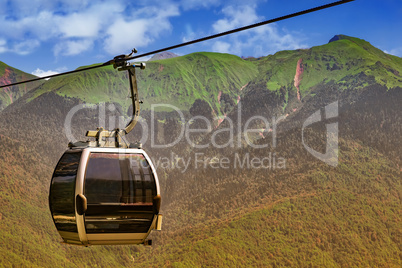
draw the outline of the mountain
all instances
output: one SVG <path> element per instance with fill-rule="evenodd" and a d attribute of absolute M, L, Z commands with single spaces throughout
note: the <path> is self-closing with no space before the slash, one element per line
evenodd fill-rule
<path fill-rule="evenodd" d="M 148 61 L 160 60 L 167 59 L 171 58 L 178 57 L 178 55 L 174 53 L 166 51 L 167 52 L 164 52 L 158 53 L 152 56 Z"/>
<path fill-rule="evenodd" d="M 73 107 L 83 107 L 71 120 L 70 129 L 77 139 L 84 139 L 85 129 L 95 129 L 101 122 L 110 128 L 129 111 L 128 88 L 127 75 L 109 68 L 51 79 L 23 96 L 0 113 L 0 167 L 1 193 L 0 235 L 1 239 L 0 266 L 115 266 L 120 267 L 135 266 L 257 266 L 266 267 L 289 266 L 364 266 L 399 267 L 402 263 L 402 231 L 400 227 L 402 211 L 401 158 L 402 109 L 400 105 L 402 62 L 400 58 L 386 54 L 361 39 L 341 35 L 338 39 L 327 44 L 304 50 L 282 51 L 266 57 L 242 59 L 229 54 L 199 53 L 168 59 L 149 62 L 146 69 L 137 71 L 140 98 L 145 100 L 141 113 L 143 121 L 127 138 L 130 142 L 143 138 L 144 147 L 154 160 L 160 178 L 162 195 L 163 232 L 152 234 L 154 247 L 122 246 L 80 248 L 61 244 L 47 208 L 47 189 L 54 166 L 66 147 L 66 119 Z M 175 145 L 160 149 L 154 145 L 174 142 L 184 128 L 208 130 L 207 121 L 211 122 L 210 131 L 185 135 Z M 313 155 L 311 150 L 323 155 L 332 149 L 336 156 L 336 165 L 331 165 Z M 169 108 L 151 111 L 151 105 L 160 103 L 175 105 L 183 114 L 183 118 Z M 337 145 L 335 149 L 328 146 L 337 126 Z M 205 116 L 206 120 L 196 120 L 197 115 Z"/>
<path fill-rule="evenodd" d="M 26 93 L 31 89 L 41 84 L 43 82 L 34 82 L 29 84 L 25 84 L 9 87 L 7 87 L 0 89 L 0 111 L 7 107 L 7 106 L 11 104 Z M 8 84 L 20 81 L 36 78 L 36 76 L 23 72 L 8 65 L 0 61 L 0 85 Z"/>
<path fill-rule="evenodd" d="M 243 60 L 233 55 L 214 53 L 194 53 L 192 54 L 170 59 L 158 60 L 147 63 L 146 69 L 137 71 L 138 86 L 140 90 L 140 98 L 145 100 L 143 107 L 149 109 L 151 103 L 160 103 L 166 101 L 182 109 L 188 110 L 196 99 L 204 99 L 210 103 L 211 108 L 216 109 L 216 100 L 219 92 L 228 94 L 235 99 L 243 86 L 255 76 L 256 68 L 254 64 Z M 129 93 L 128 79 L 126 72 L 116 72 L 111 65 L 100 69 L 90 70 L 79 75 L 71 75 L 53 78 L 31 93 L 24 102 L 29 102 L 45 93 L 52 92 L 63 97 L 77 98 L 88 103 L 98 103 L 102 101 L 115 102 L 122 106 L 126 112 L 132 102 L 128 99 Z"/>
<path fill-rule="evenodd" d="M 401 206 L 400 201 L 401 185 L 394 164 L 366 147 L 362 147 L 358 143 L 342 144 L 343 149 L 352 146 L 361 149 L 343 153 L 340 166 L 337 170 L 319 166 L 307 165 L 307 172 L 300 167 L 290 172 L 279 172 L 271 170 L 272 175 L 256 174 L 260 179 L 254 189 L 251 188 L 256 181 L 248 177 L 237 177 L 219 181 L 217 176 L 221 176 L 223 172 L 218 173 L 215 180 L 210 179 L 208 189 L 209 196 L 203 196 L 204 201 L 192 206 L 181 207 L 182 211 L 176 213 L 182 217 L 174 219 L 183 224 L 189 218 L 199 217 L 195 223 L 188 224 L 167 238 L 168 242 L 151 252 L 143 250 L 138 254 L 139 264 L 147 266 L 167 266 L 171 265 L 198 266 L 213 266 L 218 263 L 222 266 L 266 267 L 285 266 L 325 266 L 344 267 L 353 264 L 359 266 L 384 266 L 397 267 L 401 260 L 401 230 L 399 226 Z M 246 197 L 256 200 L 254 206 L 244 209 L 245 198 L 241 191 L 248 191 Z M 202 176 L 197 176 L 197 180 L 191 180 L 192 188 L 202 189 L 204 181 L 199 181 Z M 211 195 L 216 199 L 220 195 L 225 196 L 225 202 L 213 201 Z M 210 208 L 211 204 L 217 205 L 216 209 Z M 365 158 L 363 166 L 359 158 Z M 206 204 L 209 209 L 201 210 Z M 370 170 L 371 174 L 364 174 Z"/>

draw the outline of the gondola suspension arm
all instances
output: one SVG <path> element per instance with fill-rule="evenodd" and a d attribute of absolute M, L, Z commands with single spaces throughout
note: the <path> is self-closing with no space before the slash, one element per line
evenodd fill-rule
<path fill-rule="evenodd" d="M 122 60 L 117 61 L 113 65 L 116 70 L 121 71 L 127 70 L 128 72 L 130 87 L 131 96 L 133 108 L 133 114 L 131 120 L 127 125 L 123 131 L 124 135 L 128 134 L 134 127 L 138 121 L 140 110 L 140 101 L 138 95 L 138 90 L 135 71 L 135 68 L 145 69 L 146 65 L 145 63 L 134 64 L 127 62 L 133 53 L 137 53 L 137 49 L 136 51 L 135 47 L 129 55 L 123 55 L 115 57 L 116 58 L 122 57 Z"/>
<path fill-rule="evenodd" d="M 122 143 L 121 138 L 125 135 L 132 131 L 138 121 L 140 112 L 140 101 L 138 95 L 138 90 L 136 77 L 135 68 L 145 69 L 146 66 L 145 63 L 141 63 L 137 64 L 129 62 L 128 61 L 131 57 L 133 53 L 137 53 L 137 50 L 134 48 L 130 54 L 126 55 L 121 55 L 114 57 L 115 58 L 107 63 L 112 64 L 114 68 L 119 71 L 123 71 L 127 70 L 129 79 L 131 97 L 132 101 L 133 109 L 133 113 L 130 121 L 123 130 L 118 128 L 110 131 L 106 130 L 102 127 L 98 127 L 97 130 L 91 131 L 87 131 L 86 136 L 95 138 L 95 141 L 91 142 L 87 142 L 89 146 L 102 147 L 118 147 L 116 148 L 125 147 L 130 147 L 129 144 Z M 69 147 L 81 146 L 83 142 L 78 142 L 78 144 L 72 144 L 70 143 Z M 136 147 L 141 147 L 137 143 Z M 114 140 L 109 140 L 114 137 Z"/>

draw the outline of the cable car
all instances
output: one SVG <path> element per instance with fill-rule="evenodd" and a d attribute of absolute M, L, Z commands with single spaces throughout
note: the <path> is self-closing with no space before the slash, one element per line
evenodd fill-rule
<path fill-rule="evenodd" d="M 55 225 L 65 243 L 86 245 L 113 244 L 140 244 L 147 243 L 146 239 L 152 229 L 161 230 L 161 217 L 159 213 L 161 199 L 158 179 L 153 165 L 145 151 L 141 149 L 99 148 L 92 148 L 73 148 L 65 152 L 59 161 L 53 174 L 49 195 L 50 208 Z"/>
<path fill-rule="evenodd" d="M 137 85 L 135 75 L 135 67 L 145 68 L 145 64 L 133 65 L 125 61 L 131 54 L 114 57 L 113 66 L 119 70 L 128 70 L 133 106 L 133 116 L 128 125 L 123 129 L 106 130 L 100 127 L 95 131 L 87 131 L 86 136 L 95 138 L 95 141 L 78 142 L 69 144 L 69 149 L 62 155 L 53 173 L 49 194 L 49 205 L 55 226 L 65 243 L 85 246 L 94 245 L 138 244 L 151 245 L 153 241 L 146 239 L 152 230 L 161 230 L 162 216 L 159 212 L 160 210 L 161 200 L 158 177 L 150 158 L 140 145 L 123 142 L 121 138 L 133 129 L 138 120 L 139 114 L 139 103 Z"/>

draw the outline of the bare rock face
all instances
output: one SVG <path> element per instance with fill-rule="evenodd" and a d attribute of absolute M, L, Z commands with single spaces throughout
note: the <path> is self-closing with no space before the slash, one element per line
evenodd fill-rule
<path fill-rule="evenodd" d="M 296 70 L 295 78 L 294 79 L 294 85 L 297 89 L 297 97 L 299 101 L 301 100 L 300 89 L 300 83 L 302 79 L 302 75 L 304 70 L 303 67 L 303 63 L 302 65 L 303 60 L 304 59 L 300 58 L 297 63 Z"/>
<path fill-rule="evenodd" d="M 170 52 L 166 51 L 168 52 L 163 52 L 155 54 L 149 61 L 160 60 L 171 58 L 178 57 L 178 55 L 174 53 Z"/>

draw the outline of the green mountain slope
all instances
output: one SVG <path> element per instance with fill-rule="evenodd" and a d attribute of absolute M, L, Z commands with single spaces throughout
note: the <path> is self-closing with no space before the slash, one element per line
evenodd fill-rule
<path fill-rule="evenodd" d="M 261 87 L 273 91 L 280 91 L 281 87 L 285 89 L 286 102 L 283 107 L 287 106 L 289 96 L 294 95 L 299 90 L 301 100 L 305 97 L 310 95 L 316 86 L 329 83 L 336 84 L 339 90 L 351 89 L 358 90 L 370 85 L 377 84 L 386 86 L 388 88 L 394 88 L 402 85 L 402 59 L 385 53 L 364 40 L 339 34 L 339 40 L 331 42 L 325 45 L 294 51 L 282 51 L 275 54 L 262 58 L 258 62 L 259 70 L 259 74 L 255 82 Z M 296 79 L 297 66 L 300 65 L 299 74 Z"/>
<path fill-rule="evenodd" d="M 0 89 L 0 111 L 7 107 L 7 106 L 11 104 L 30 90 L 41 84 L 43 82 L 34 82 L 29 84 L 25 84 L 9 87 L 7 87 Z M 0 85 L 3 85 L 25 80 L 36 78 L 34 75 L 28 74 L 12 67 L 11 67 L 4 63 L 0 61 Z"/>
<path fill-rule="evenodd" d="M 282 110 L 286 109 L 290 103 L 307 98 L 315 95 L 314 90 L 318 85 L 334 84 L 341 90 L 351 89 L 358 90 L 371 85 L 382 85 L 390 89 L 402 85 L 402 59 L 385 53 L 363 40 L 356 38 L 342 35 L 338 35 L 338 40 L 319 46 L 308 49 L 292 51 L 283 51 L 259 59 L 249 60 L 244 60 L 229 54 L 210 53 L 204 52 L 163 60 L 148 62 L 146 70 L 138 70 L 137 74 L 140 98 L 144 100 L 143 109 L 149 109 L 152 104 L 167 103 L 175 106 L 184 111 L 188 111 L 197 98 L 206 101 L 213 111 L 213 115 L 221 115 L 229 112 L 219 100 L 225 95 L 230 99 L 231 107 L 246 93 L 248 89 L 257 87 L 261 90 L 273 92 L 277 95 L 283 95 Z M 131 104 L 129 99 L 128 80 L 125 72 L 117 72 L 111 66 L 88 71 L 83 73 L 54 78 L 47 81 L 27 99 L 30 101 L 47 92 L 54 92 L 63 97 L 78 98 L 88 103 L 111 102 L 118 103 L 123 107 L 123 111 L 127 112 Z"/>
<path fill-rule="evenodd" d="M 207 53 L 195 53 L 189 55 L 168 59 L 149 62 L 146 69 L 136 71 L 137 75 L 140 98 L 145 100 L 143 109 L 149 109 L 152 103 L 167 103 L 188 111 L 196 99 L 204 99 L 210 104 L 211 108 L 219 111 L 217 98 L 220 93 L 228 94 L 234 100 L 240 93 L 240 89 L 256 76 L 256 68 L 253 63 L 245 61 L 238 57 L 229 54 Z M 131 104 L 129 98 L 129 86 L 126 72 L 118 72 L 110 66 L 99 69 L 90 70 L 78 75 L 72 75 L 51 79 L 35 91 L 30 97 L 28 102 L 47 92 L 54 92 L 61 96 L 78 98 L 88 103 L 111 102 L 119 103 L 126 112 Z"/>

